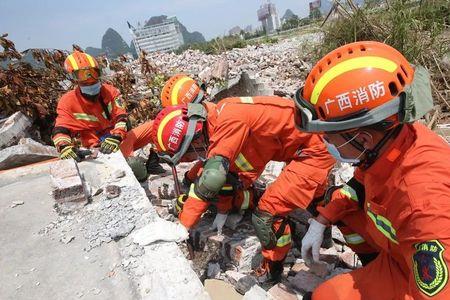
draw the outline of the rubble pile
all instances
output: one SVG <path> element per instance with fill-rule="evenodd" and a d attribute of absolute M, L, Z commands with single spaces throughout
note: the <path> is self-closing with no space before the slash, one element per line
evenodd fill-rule
<path fill-rule="evenodd" d="M 261 77 L 265 79 L 270 88 L 276 91 L 283 91 L 289 94 L 293 94 L 299 87 L 306 74 L 312 66 L 308 58 L 308 51 L 303 51 L 304 47 L 310 45 L 317 43 L 320 39 L 320 34 L 309 34 L 305 35 L 283 40 L 276 44 L 271 44 L 251 45 L 244 48 L 233 49 L 222 54 L 218 55 L 208 55 L 198 50 L 188 50 L 179 55 L 172 53 L 153 53 L 147 56 L 163 73 L 170 74 L 181 72 L 196 76 L 203 81 L 220 84 L 221 80 L 229 80 L 239 75 L 243 72 L 255 73 L 257 77 Z"/>

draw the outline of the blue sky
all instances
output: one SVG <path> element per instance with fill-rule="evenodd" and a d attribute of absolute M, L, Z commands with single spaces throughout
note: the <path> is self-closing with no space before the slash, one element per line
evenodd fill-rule
<path fill-rule="evenodd" d="M 231 28 L 237 25 L 244 27 L 249 24 L 258 25 L 256 11 L 264 0 L 169 0 L 165 1 L 153 0 L 89 0 L 68 1 L 58 0 L 0 0 L 0 34 L 9 32 L 9 38 L 15 42 L 17 48 L 21 51 L 30 48 L 47 48 L 70 49 L 73 42 L 83 47 L 91 46 L 100 47 L 103 33 L 110 27 L 119 32 L 125 40 L 129 43 L 131 39 L 126 23 L 127 19 L 134 26 L 139 21 L 143 22 L 152 16 L 164 14 L 169 16 L 174 15 L 191 31 L 201 31 L 207 39 L 226 33 Z M 309 0 L 272 0 L 271 2 L 276 4 L 280 18 L 288 7 L 299 16 L 307 16 Z"/>

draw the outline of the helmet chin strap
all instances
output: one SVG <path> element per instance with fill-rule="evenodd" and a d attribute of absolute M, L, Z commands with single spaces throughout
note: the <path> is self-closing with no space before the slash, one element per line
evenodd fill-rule
<path fill-rule="evenodd" d="M 378 143 L 371 149 L 367 149 L 360 143 L 354 139 L 347 133 L 340 135 L 345 139 L 354 147 L 358 150 L 362 152 L 366 151 L 366 154 L 359 164 L 356 164 L 356 166 L 361 166 L 365 169 L 369 168 L 376 160 L 379 156 L 379 152 L 381 149 L 387 142 L 390 138 L 394 137 L 399 133 L 403 126 L 402 124 L 388 131 Z"/>

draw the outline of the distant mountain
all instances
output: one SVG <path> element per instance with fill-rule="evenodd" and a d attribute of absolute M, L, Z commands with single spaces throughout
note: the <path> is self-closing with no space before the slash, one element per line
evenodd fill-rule
<path fill-rule="evenodd" d="M 289 20 L 293 18 L 297 18 L 299 17 L 295 14 L 289 9 L 287 9 L 285 13 L 281 19 L 284 21 L 285 21 Z"/>
<path fill-rule="evenodd" d="M 102 39 L 102 48 L 104 52 L 106 52 L 107 56 L 111 58 L 115 58 L 121 55 L 128 53 L 131 53 L 130 48 L 126 42 L 123 39 L 118 32 L 111 28 L 108 28 Z"/>
<path fill-rule="evenodd" d="M 91 47 L 87 47 L 85 50 L 85 52 L 95 57 L 105 54 L 105 51 L 103 49 L 99 48 Z"/>
<path fill-rule="evenodd" d="M 184 41 L 185 44 L 200 43 L 206 42 L 205 38 L 204 37 L 200 32 L 196 31 L 192 32 L 192 33 L 188 31 L 186 27 L 180 22 L 178 21 L 180 28 Z M 149 19 L 145 24 L 145 26 L 148 26 L 160 24 L 167 20 L 167 16 L 165 15 L 162 15 L 158 16 L 154 16 Z"/>

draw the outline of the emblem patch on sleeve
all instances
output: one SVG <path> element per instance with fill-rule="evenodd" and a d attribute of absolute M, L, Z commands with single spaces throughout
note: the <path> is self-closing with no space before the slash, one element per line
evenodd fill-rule
<path fill-rule="evenodd" d="M 124 107 L 125 109 L 124 104 L 121 98 L 120 97 L 116 97 L 115 100 L 115 102 L 116 106 L 117 106 L 122 109 L 124 109 Z"/>
<path fill-rule="evenodd" d="M 413 270 L 416 283 L 419 289 L 428 296 L 433 296 L 440 292 L 446 285 L 448 281 L 448 269 L 445 261 L 443 257 L 444 248 L 438 240 L 431 240 L 424 242 L 415 244 L 416 251 L 413 256 Z"/>

